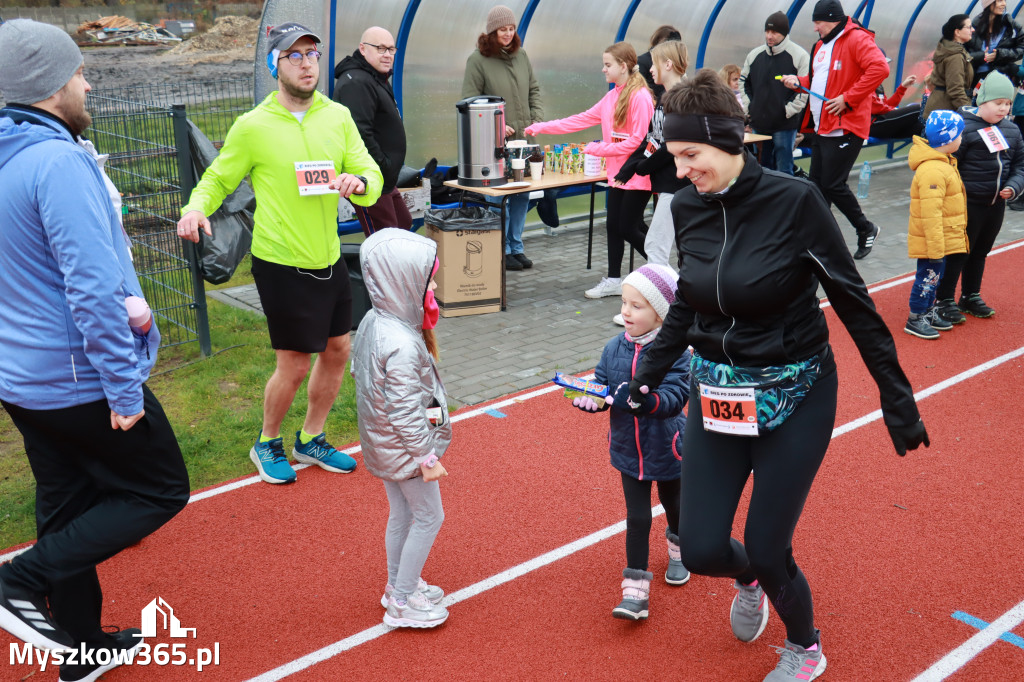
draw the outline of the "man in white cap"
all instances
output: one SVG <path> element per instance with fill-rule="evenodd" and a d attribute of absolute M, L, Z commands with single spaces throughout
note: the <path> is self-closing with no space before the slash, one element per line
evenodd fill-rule
<path fill-rule="evenodd" d="M 266 384 L 262 427 L 249 454 L 262 480 L 275 484 L 292 483 L 297 477 L 285 454 L 281 424 L 308 372 L 308 405 L 302 429 L 296 432 L 292 452 L 296 460 L 336 473 L 353 472 L 357 461 L 330 445 L 324 432 L 325 421 L 339 390 L 350 351 L 352 298 L 347 268 L 341 256 L 337 227 L 338 193 L 361 208 L 376 204 L 383 185 L 382 173 L 367 151 L 350 111 L 316 90 L 319 79 L 319 36 L 300 24 L 288 22 L 269 29 L 267 65 L 280 86 L 251 111 L 234 121 L 220 153 L 196 186 L 178 224 L 178 235 L 197 243 L 200 229 L 211 235 L 209 217 L 246 176 L 250 177 L 257 200 L 252 243 L 252 271 L 276 355 L 276 369 Z M 310 372 L 311 355 L 318 355 Z"/>
<path fill-rule="evenodd" d="M 188 477 L 178 443 L 159 403 L 145 385 L 161 339 L 132 265 L 129 244 L 93 156 L 75 142 L 92 121 L 84 106 L 90 87 L 83 74 L 81 51 L 64 31 L 50 25 L 19 19 L 0 25 L 0 94 L 8 104 L 0 113 L 0 273 L 0 401 L 21 434 L 36 483 L 37 544 L 0 567 L 0 627 L 32 645 L 52 649 L 74 648 L 79 654 L 77 662 L 61 664 L 61 681 L 92 680 L 120 663 L 97 663 L 96 650 L 129 650 L 142 644 L 136 628 L 109 635 L 100 629 L 103 597 L 95 566 L 155 531 L 185 506 L 189 496 Z M 138 304 L 141 312 L 134 321 L 128 311 Z"/>

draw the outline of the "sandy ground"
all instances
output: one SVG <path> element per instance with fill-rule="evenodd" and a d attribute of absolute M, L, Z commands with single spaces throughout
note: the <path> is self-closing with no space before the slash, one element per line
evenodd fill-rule
<path fill-rule="evenodd" d="M 235 78 L 251 78 L 253 74 L 253 61 L 251 57 L 243 60 L 235 59 L 219 63 L 208 62 L 192 63 L 185 59 L 167 54 L 168 49 L 164 47 L 142 46 L 112 46 L 108 47 L 89 47 L 83 49 L 86 78 L 95 90 L 130 86 L 172 83 L 189 80 L 197 80 Z"/>

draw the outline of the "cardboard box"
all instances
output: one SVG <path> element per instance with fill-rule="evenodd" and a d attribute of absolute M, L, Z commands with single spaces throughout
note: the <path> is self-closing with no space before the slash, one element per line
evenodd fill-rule
<path fill-rule="evenodd" d="M 435 277 L 437 285 L 435 295 L 442 317 L 455 317 L 500 311 L 502 270 L 504 263 L 501 231 L 497 229 L 479 230 L 470 229 L 444 230 L 428 223 L 425 227 L 427 236 L 437 242 L 440 267 Z"/>
<path fill-rule="evenodd" d="M 430 208 L 431 191 L 431 187 L 429 178 L 424 178 L 420 187 L 412 188 L 399 188 L 399 192 L 412 216 L 414 219 L 424 217 L 424 212 Z"/>

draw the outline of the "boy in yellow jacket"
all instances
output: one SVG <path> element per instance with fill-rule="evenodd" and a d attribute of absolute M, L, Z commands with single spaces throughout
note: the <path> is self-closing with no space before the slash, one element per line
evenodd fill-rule
<path fill-rule="evenodd" d="M 914 136 L 908 164 L 916 172 L 912 181 L 908 241 L 909 257 L 917 259 L 917 271 L 909 301 L 910 313 L 904 332 L 925 339 L 938 339 L 941 331 L 951 330 L 953 325 L 935 312 L 936 289 L 943 273 L 946 255 L 968 252 L 966 232 L 967 215 L 966 192 L 953 153 L 960 147 L 965 121 L 958 113 L 946 110 L 935 110 L 928 116 L 923 137 Z"/>

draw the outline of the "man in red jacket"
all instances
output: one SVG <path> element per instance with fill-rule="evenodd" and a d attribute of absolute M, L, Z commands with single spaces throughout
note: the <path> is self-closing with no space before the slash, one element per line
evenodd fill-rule
<path fill-rule="evenodd" d="M 869 133 L 871 118 L 871 103 L 876 89 L 889 74 L 889 68 L 885 58 L 875 43 L 873 33 L 846 15 L 839 0 L 819 0 L 813 9 L 812 20 L 820 39 L 813 48 L 809 75 L 801 78 L 790 74 L 782 79 L 783 84 L 792 89 L 806 88 L 811 94 L 803 127 L 816 133 L 812 147 L 810 179 L 818 185 L 827 201 L 836 205 L 857 231 L 858 241 L 854 259 L 862 259 L 869 254 L 880 229 L 864 215 L 855 195 L 847 184 L 848 176 Z"/>

